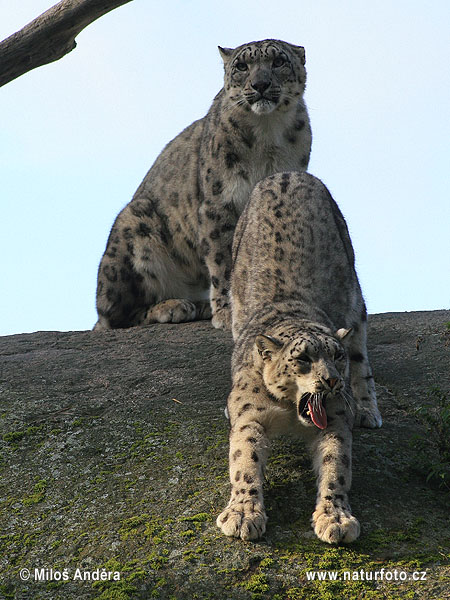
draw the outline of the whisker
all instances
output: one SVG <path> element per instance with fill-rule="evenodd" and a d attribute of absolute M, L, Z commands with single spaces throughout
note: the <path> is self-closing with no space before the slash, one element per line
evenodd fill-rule
<path fill-rule="evenodd" d="M 344 388 L 341 392 L 341 395 L 344 399 L 347 405 L 351 412 L 353 416 L 354 414 L 354 413 L 350 400 L 352 397 L 348 391 Z"/>

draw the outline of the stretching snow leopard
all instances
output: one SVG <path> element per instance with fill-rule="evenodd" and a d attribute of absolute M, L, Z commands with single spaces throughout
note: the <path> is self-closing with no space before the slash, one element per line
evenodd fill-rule
<path fill-rule="evenodd" d="M 144 179 L 131 201 L 115 219 L 98 272 L 97 299 L 98 320 L 94 329 L 120 328 L 156 322 L 179 322 L 212 317 L 213 326 L 230 329 L 231 319 L 228 298 L 232 238 L 236 223 L 255 184 L 267 175 L 284 170 L 307 170 L 311 146 L 311 131 L 306 107 L 303 100 L 306 78 L 304 48 L 280 41 L 271 39 L 245 44 L 234 49 L 219 48 L 224 64 L 224 87 L 215 98 L 207 115 L 188 127 L 166 146 Z"/>
<path fill-rule="evenodd" d="M 218 517 L 217 524 L 225 534 L 248 540 L 258 538 L 264 533 L 267 519 L 264 508 L 262 485 L 270 438 L 281 433 L 293 433 L 303 436 L 311 450 L 318 488 L 316 508 L 312 520 L 315 532 L 320 539 L 329 543 L 350 542 L 357 538 L 360 530 L 358 521 L 352 515 L 347 496 L 351 483 L 351 460 L 352 428 L 354 424 L 369 427 L 381 427 L 381 418 L 377 405 L 373 379 L 366 351 L 366 310 L 354 266 L 354 254 L 344 218 L 324 185 L 313 176 L 305 173 L 285 172 L 266 178 L 257 185 L 238 223 L 233 244 L 233 267 L 231 279 L 232 328 L 235 345 L 232 357 L 232 390 L 228 399 L 228 411 L 231 424 L 229 457 L 230 461 L 231 498 L 227 507 Z M 349 369 L 352 395 L 347 383 Z"/>

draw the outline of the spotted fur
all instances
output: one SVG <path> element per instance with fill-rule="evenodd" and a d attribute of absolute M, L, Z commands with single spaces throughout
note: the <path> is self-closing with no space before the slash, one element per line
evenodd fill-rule
<path fill-rule="evenodd" d="M 278 40 L 265 40 L 246 44 L 234 49 L 219 48 L 224 64 L 224 87 L 215 98 L 207 115 L 192 124 L 167 145 L 147 174 L 131 201 L 115 219 L 98 272 L 97 299 L 98 321 L 94 329 L 120 328 L 155 322 L 178 322 L 212 317 L 214 327 L 229 328 L 231 319 L 228 297 L 232 237 L 238 219 L 255 184 L 267 175 L 284 170 L 306 170 L 310 156 L 311 134 L 307 110 L 303 100 L 306 78 L 304 49 Z"/>
<path fill-rule="evenodd" d="M 232 489 L 230 502 L 216 521 L 225 534 L 245 539 L 257 539 L 264 534 L 266 523 L 263 496 L 263 475 L 272 437 L 286 432 L 301 435 L 311 450 L 318 488 L 316 508 L 311 521 L 319 539 L 330 543 L 351 542 L 359 535 L 359 524 L 351 512 L 348 495 L 351 484 L 351 462 L 352 428 L 354 424 L 377 428 L 381 423 L 366 347 L 366 310 L 354 266 L 354 254 L 344 218 L 324 185 L 313 176 L 305 173 L 286 172 L 271 176 L 257 185 L 237 225 L 233 247 L 233 268 L 231 280 L 232 327 L 235 344 L 232 359 L 232 390 L 228 399 L 228 411 L 231 423 L 230 442 L 230 477 Z"/>

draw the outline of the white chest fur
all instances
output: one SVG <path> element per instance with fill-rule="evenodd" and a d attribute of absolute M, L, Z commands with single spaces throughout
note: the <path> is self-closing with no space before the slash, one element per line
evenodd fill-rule
<path fill-rule="evenodd" d="M 232 201 L 240 214 L 241 213 L 255 185 L 264 178 L 272 174 L 284 171 L 303 170 L 302 163 L 303 150 L 301 139 L 294 143 L 289 141 L 285 134 L 293 120 L 292 115 L 280 114 L 272 114 L 260 117 L 252 123 L 252 131 L 255 137 L 253 144 L 242 158 L 242 169 L 234 174 L 224 185 L 224 202 Z"/>

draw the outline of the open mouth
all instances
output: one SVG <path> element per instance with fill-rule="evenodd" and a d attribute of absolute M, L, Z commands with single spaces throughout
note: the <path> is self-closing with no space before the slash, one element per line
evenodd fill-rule
<path fill-rule="evenodd" d="M 298 405 L 298 415 L 304 419 L 311 422 L 320 429 L 325 429 L 327 425 L 327 418 L 326 411 L 324 406 L 325 398 L 324 394 L 318 394 L 305 393 L 302 396 Z"/>

